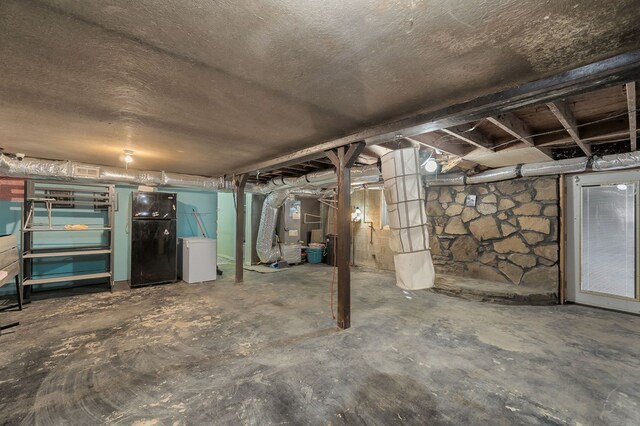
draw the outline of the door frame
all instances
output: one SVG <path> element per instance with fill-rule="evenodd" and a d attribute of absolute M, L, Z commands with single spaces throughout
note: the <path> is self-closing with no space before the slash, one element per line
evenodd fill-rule
<path fill-rule="evenodd" d="M 607 185 L 629 182 L 636 182 L 636 188 L 640 188 L 640 170 L 628 170 L 620 171 L 588 173 L 566 176 L 566 188 L 567 194 L 565 220 L 567 230 L 566 235 L 567 252 L 566 257 L 566 297 L 568 301 L 577 303 L 639 314 L 640 310 L 640 248 L 640 195 L 636 194 L 635 203 L 635 214 L 636 218 L 635 235 L 636 246 L 635 253 L 636 289 L 636 300 L 613 296 L 606 296 L 591 292 L 581 291 L 581 285 L 582 211 L 582 186 Z"/>

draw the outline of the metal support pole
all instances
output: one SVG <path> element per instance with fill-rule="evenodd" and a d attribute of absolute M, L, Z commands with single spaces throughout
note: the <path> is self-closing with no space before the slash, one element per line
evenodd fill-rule
<path fill-rule="evenodd" d="M 243 278 L 244 251 L 245 231 L 245 188 L 247 181 L 249 175 L 245 173 L 236 177 L 236 221 L 235 259 L 235 283 L 243 283 Z"/>
<path fill-rule="evenodd" d="M 342 329 L 350 328 L 350 266 L 349 261 L 350 257 L 351 235 L 351 182 L 350 169 L 364 148 L 365 143 L 355 143 L 325 152 L 335 168 L 338 179 L 338 211 L 337 215 L 338 229 L 337 254 L 338 276 L 337 325 Z"/>

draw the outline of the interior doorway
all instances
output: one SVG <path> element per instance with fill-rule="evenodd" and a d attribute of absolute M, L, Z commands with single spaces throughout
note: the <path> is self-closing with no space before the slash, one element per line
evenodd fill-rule
<path fill-rule="evenodd" d="M 567 300 L 578 303 L 636 313 L 640 313 L 640 290 L 639 267 L 640 239 L 639 228 L 640 198 L 639 194 L 640 182 L 640 171 L 631 171 L 598 173 L 570 176 L 567 183 Z"/>

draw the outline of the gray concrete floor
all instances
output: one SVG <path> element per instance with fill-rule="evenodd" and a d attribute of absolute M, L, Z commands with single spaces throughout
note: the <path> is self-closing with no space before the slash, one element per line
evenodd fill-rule
<path fill-rule="evenodd" d="M 640 317 L 577 306 L 507 306 L 474 302 L 425 291 L 406 292 L 395 287 L 392 273 L 354 269 L 352 329 L 337 332 L 329 310 L 330 269 L 326 266 L 306 265 L 269 275 L 246 271 L 246 284 L 234 286 L 231 275 L 213 284 L 177 284 L 145 288 L 128 292 L 84 294 L 35 300 L 22 312 L 0 312 L 0 323 L 19 319 L 23 324 L 0 337 L 0 424 L 130 424 L 139 425 L 208 424 L 582 424 L 640 424 Z"/>

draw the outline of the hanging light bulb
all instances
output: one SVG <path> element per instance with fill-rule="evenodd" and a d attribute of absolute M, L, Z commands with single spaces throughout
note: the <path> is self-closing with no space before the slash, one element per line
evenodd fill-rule
<path fill-rule="evenodd" d="M 128 164 L 133 162 L 133 151 L 129 150 L 124 150 L 125 155 L 124 156 L 124 162 Z"/>

